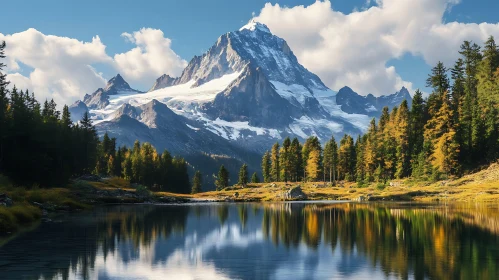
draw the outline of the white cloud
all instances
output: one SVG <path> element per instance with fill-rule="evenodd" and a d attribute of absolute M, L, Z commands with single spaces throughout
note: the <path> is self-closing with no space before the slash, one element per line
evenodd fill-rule
<path fill-rule="evenodd" d="M 156 29 L 144 28 L 132 34 L 127 33 L 123 33 L 122 36 L 132 43 L 136 44 L 136 47 L 126 53 L 116 54 L 114 58 L 116 64 L 116 68 L 127 78 L 133 81 L 144 83 L 152 84 L 154 80 L 163 74 L 168 74 L 172 76 L 176 76 L 180 75 L 182 70 L 186 67 L 187 62 L 179 57 L 171 48 L 171 40 L 164 37 L 163 31 Z"/>
<path fill-rule="evenodd" d="M 108 62 L 112 60 L 105 54 L 105 47 L 98 36 L 94 37 L 91 42 L 82 42 L 74 39 L 43 34 L 32 28 L 25 31 L 9 35 L 0 34 L 0 41 L 6 40 L 7 44 L 6 53 L 8 59 L 7 64 L 8 79 L 19 88 L 33 90 L 40 101 L 53 98 L 58 103 L 69 103 L 81 97 L 83 93 L 92 91 L 105 84 L 105 80 L 90 67 L 91 63 Z M 20 72 L 21 68 L 19 62 L 33 69 L 28 75 Z"/>
<path fill-rule="evenodd" d="M 6 40 L 7 70 L 8 78 L 11 82 L 11 86 L 15 85 L 20 89 L 28 89 L 33 92 L 40 101 L 53 98 L 59 105 L 70 104 L 76 100 L 82 98 L 85 93 L 90 93 L 101 87 L 105 86 L 106 80 L 91 66 L 95 64 L 104 64 L 109 65 L 131 82 L 141 82 L 152 85 L 155 79 L 165 73 L 173 75 L 179 74 L 187 62 L 177 56 L 170 48 L 171 40 L 165 37 L 162 31 L 153 29 L 142 29 L 132 34 L 124 33 L 123 36 L 138 46 L 125 53 L 115 55 L 114 59 L 106 53 L 106 47 L 96 35 L 91 42 L 84 42 L 70 38 L 44 34 L 32 28 L 25 31 L 9 35 L 0 34 L 0 41 Z"/>
<path fill-rule="evenodd" d="M 302 64 L 310 70 L 318 74 L 327 85 L 336 90 L 346 85 L 363 94 L 372 93 L 378 95 L 396 92 L 403 85 L 412 90 L 412 83 L 401 79 L 394 67 L 387 67 L 388 60 L 400 58 L 407 53 L 423 57 L 427 64 L 434 65 L 440 59 L 450 67 L 457 57 L 460 44 L 465 40 L 472 40 L 481 44 L 491 34 L 499 38 L 499 24 L 484 24 L 444 23 L 443 18 L 446 11 L 461 1 L 458 0 L 378 0 L 366 2 L 366 6 L 374 2 L 378 5 L 359 11 L 355 11 L 347 15 L 334 10 L 330 1 L 318 1 L 308 6 L 283 7 L 278 4 L 267 3 L 255 19 L 268 25 L 272 32 L 286 40 Z"/>

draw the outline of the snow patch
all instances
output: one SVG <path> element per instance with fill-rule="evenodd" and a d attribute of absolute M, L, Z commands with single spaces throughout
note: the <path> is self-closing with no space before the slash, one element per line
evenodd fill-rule
<path fill-rule="evenodd" d="M 113 113 L 123 105 L 127 103 L 135 107 L 148 103 L 155 99 L 160 102 L 164 103 L 173 110 L 180 113 L 185 114 L 193 111 L 198 104 L 205 103 L 214 100 L 217 94 L 223 91 L 231 83 L 241 75 L 242 71 L 225 75 L 217 79 L 214 79 L 197 87 L 193 87 L 196 81 L 192 80 L 184 84 L 168 87 L 145 93 L 139 93 L 127 91 L 122 91 L 118 94 L 109 96 L 109 104 L 103 110 L 90 110 L 90 113 L 94 115 L 96 123 L 112 118 Z"/>
<path fill-rule="evenodd" d="M 252 31 L 259 30 L 265 32 L 270 33 L 270 31 L 268 27 L 264 24 L 258 22 L 253 19 L 252 19 L 245 25 L 239 29 L 239 31 L 248 30 Z"/>
<path fill-rule="evenodd" d="M 192 126 L 188 124 L 186 124 L 187 127 L 195 131 L 199 131 L 200 129 L 201 128 L 197 128 Z"/>

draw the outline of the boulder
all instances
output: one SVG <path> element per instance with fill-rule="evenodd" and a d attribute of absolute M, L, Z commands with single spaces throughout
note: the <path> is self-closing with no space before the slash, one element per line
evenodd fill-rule
<path fill-rule="evenodd" d="M 288 200 L 303 200 L 307 199 L 307 197 L 305 193 L 302 190 L 300 186 L 297 186 L 290 189 L 290 190 L 285 193 L 285 199 Z"/>
<path fill-rule="evenodd" d="M 359 196 L 356 200 L 360 202 L 365 201 L 366 201 L 366 197 L 364 196 Z"/>

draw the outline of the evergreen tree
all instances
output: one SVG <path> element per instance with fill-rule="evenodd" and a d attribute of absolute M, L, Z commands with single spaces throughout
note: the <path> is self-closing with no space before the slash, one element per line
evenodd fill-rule
<path fill-rule="evenodd" d="M 302 146 L 298 139 L 294 138 L 291 144 L 290 151 L 290 155 L 291 167 L 290 169 L 291 179 L 296 182 L 300 181 L 302 177 L 303 173 L 302 152 Z"/>
<path fill-rule="evenodd" d="M 268 183 L 272 181 L 271 168 L 272 163 L 271 162 L 271 157 L 270 152 L 266 151 L 262 159 L 262 170 L 263 178 L 265 183 Z"/>
<path fill-rule="evenodd" d="M 396 172 L 395 176 L 398 178 L 402 178 L 408 176 L 410 173 L 410 158 L 409 141 L 410 137 L 409 132 L 409 112 L 408 105 L 405 99 L 401 104 L 398 110 L 397 121 L 396 137 L 397 141 L 397 159 Z"/>
<path fill-rule="evenodd" d="M 221 165 L 216 182 L 217 190 L 222 190 L 228 187 L 229 185 L 229 174 L 227 170 L 224 166 L 225 165 Z"/>
<path fill-rule="evenodd" d="M 427 87 L 433 88 L 433 94 L 429 96 L 427 103 L 428 105 L 428 110 L 429 114 L 433 117 L 439 111 L 442 104 L 442 95 L 447 94 L 450 86 L 450 83 L 447 74 L 447 69 L 442 62 L 438 62 L 436 66 L 431 70 L 432 72 L 429 76 L 426 83 Z"/>
<path fill-rule="evenodd" d="M 334 136 L 325 144 L 324 151 L 323 159 L 324 171 L 324 175 L 329 177 L 329 182 L 331 183 L 335 181 L 336 179 L 336 172 L 338 161 L 338 147 L 336 142 Z"/>
<path fill-rule="evenodd" d="M 240 169 L 239 171 L 238 184 L 244 186 L 242 187 L 246 187 L 248 182 L 248 168 L 246 164 L 243 164 Z"/>
<path fill-rule="evenodd" d="M 200 170 L 196 171 L 194 176 L 193 181 L 191 193 L 193 194 L 200 193 L 202 190 L 202 176 Z"/>
<path fill-rule="evenodd" d="M 251 180 L 252 183 L 260 183 L 260 180 L 257 173 L 255 171 L 252 175 Z"/>
<path fill-rule="evenodd" d="M 279 158 L 280 162 L 279 165 L 281 169 L 281 174 L 280 178 L 284 179 L 284 183 L 289 181 L 291 177 L 291 173 L 290 172 L 293 166 L 292 166 L 291 145 L 291 141 L 289 137 L 286 137 L 284 141 L 281 149 L 279 154 Z"/>
<path fill-rule="evenodd" d="M 416 158 L 423 149 L 424 135 L 424 127 L 426 122 L 425 113 L 425 103 L 422 94 L 421 90 L 416 90 L 415 94 L 412 101 L 412 105 L 410 115 L 410 149 L 412 158 Z"/>
<path fill-rule="evenodd" d="M 271 153 L 271 180 L 275 182 L 280 182 L 280 164 L 279 143 L 275 143 L 272 148 Z"/>
<path fill-rule="evenodd" d="M 353 180 L 354 176 L 355 176 L 356 156 L 355 148 L 353 139 L 350 135 L 344 135 L 340 142 L 340 146 L 338 152 L 338 179 Z"/>

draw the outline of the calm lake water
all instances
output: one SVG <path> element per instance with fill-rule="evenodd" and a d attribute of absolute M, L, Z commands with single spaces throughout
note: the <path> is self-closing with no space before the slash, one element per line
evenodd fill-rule
<path fill-rule="evenodd" d="M 287 279 L 499 279 L 499 211 L 497 206 L 396 204 L 316 203 L 271 203 L 267 204 L 206 204 L 169 206 L 161 205 L 137 205 L 100 207 L 90 211 L 58 217 L 51 223 L 44 223 L 34 230 L 20 235 L 0 248 L 0 279 Z"/>

